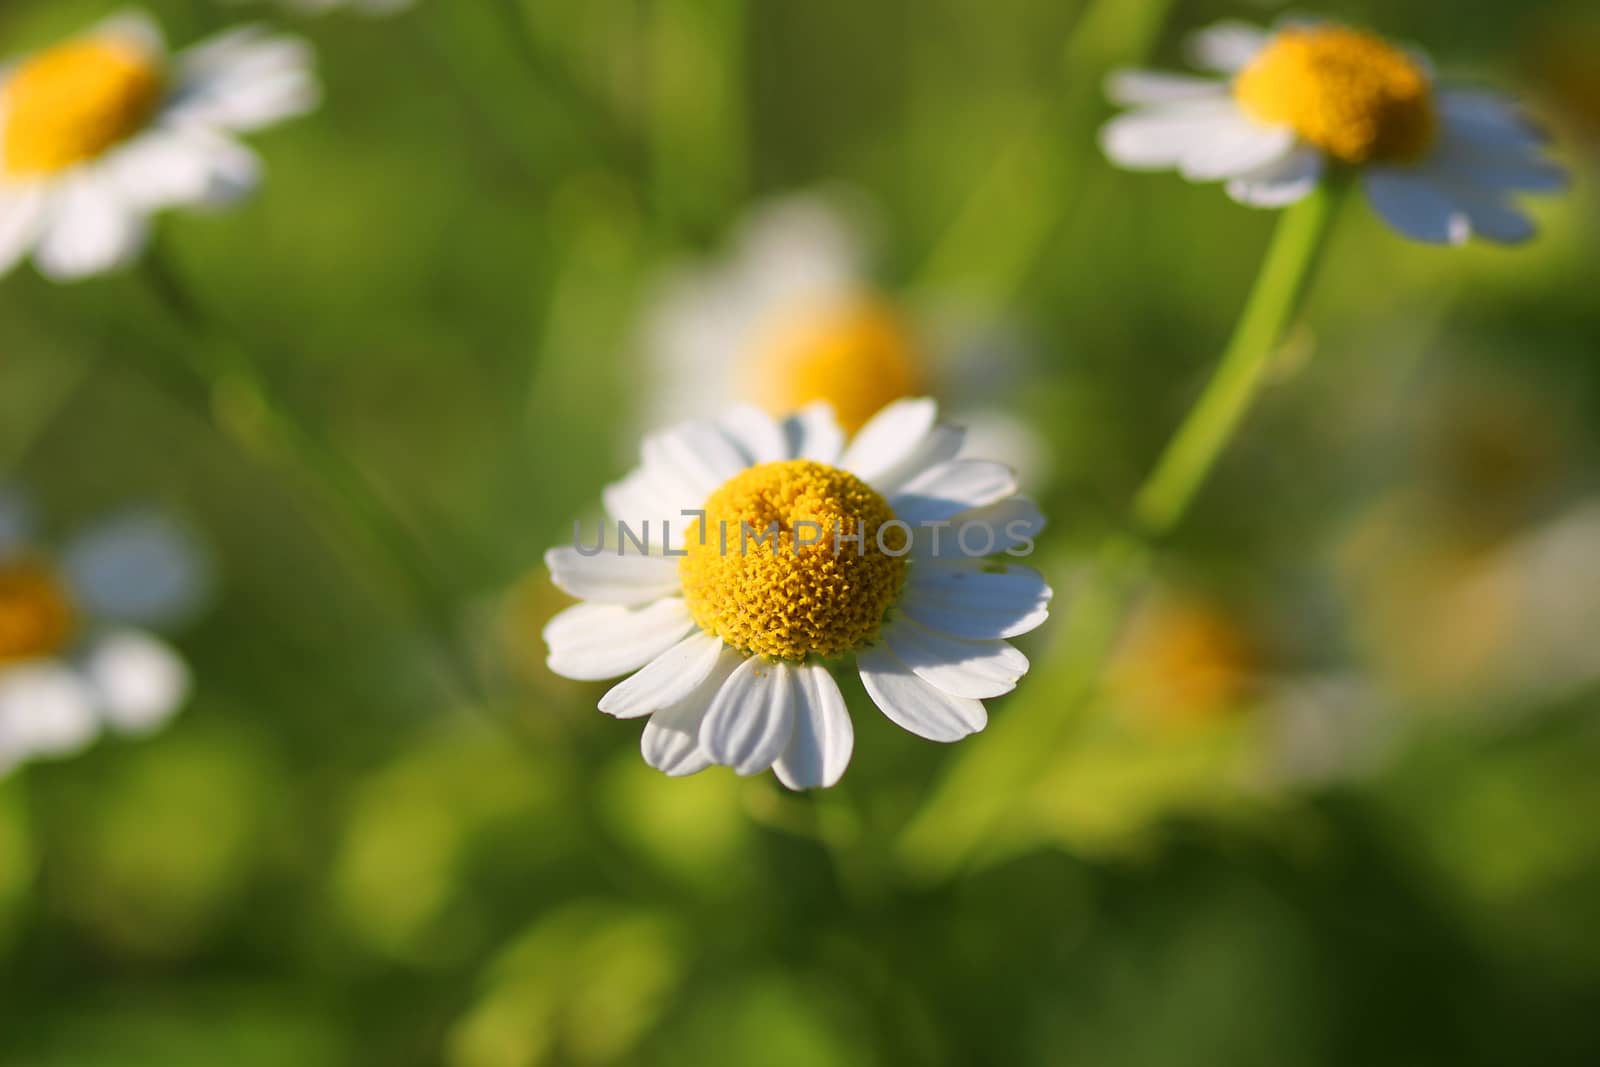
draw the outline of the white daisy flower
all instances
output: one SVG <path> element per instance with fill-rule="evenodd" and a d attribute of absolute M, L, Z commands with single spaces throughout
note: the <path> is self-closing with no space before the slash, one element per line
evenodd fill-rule
<path fill-rule="evenodd" d="M 854 431 L 891 401 L 932 393 L 957 403 L 951 412 L 968 430 L 968 450 L 1009 462 L 1030 486 L 1046 475 L 1047 451 L 1030 428 L 1006 409 L 1006 400 L 1022 387 L 1028 360 L 1016 336 L 947 312 L 934 320 L 915 316 L 876 286 L 871 278 L 871 252 L 860 219 L 820 196 L 801 194 L 764 204 L 750 211 L 727 255 L 715 263 L 682 267 L 666 279 L 647 314 L 644 341 L 650 401 L 646 424 L 656 427 L 691 418 L 711 418 L 735 404 L 754 404 L 777 416 L 787 416 L 814 402 L 830 403 L 845 430 Z"/>
<path fill-rule="evenodd" d="M 157 731 L 183 705 L 190 687 L 190 671 L 175 651 L 145 627 L 168 627 L 190 618 L 202 604 L 209 586 L 207 569 L 192 541 L 170 521 L 150 511 L 131 512 L 103 521 L 68 540 L 58 553 L 39 545 L 27 501 L 14 490 L 0 490 L 0 773 L 28 759 L 71 755 L 83 749 L 105 729 L 134 735 Z"/>
<path fill-rule="evenodd" d="M 1512 193 L 1553 192 L 1565 187 L 1565 172 L 1542 157 L 1545 139 L 1510 100 L 1492 92 L 1438 86 L 1427 60 L 1367 32 L 1329 23 L 1289 24 L 1270 32 L 1230 21 L 1196 35 L 1191 46 L 1195 64 L 1223 77 L 1124 71 L 1111 75 L 1107 92 L 1115 103 L 1137 108 L 1105 125 L 1100 141 L 1109 159 L 1136 171 L 1175 168 L 1189 181 L 1225 181 L 1228 194 L 1241 204 L 1279 208 L 1306 197 L 1333 167 L 1356 170 L 1373 209 L 1397 232 L 1419 242 L 1460 245 L 1474 235 L 1501 243 L 1519 243 L 1534 235 L 1533 223 L 1511 203 Z"/>
<path fill-rule="evenodd" d="M 157 26 L 143 14 L 127 14 L 106 21 L 80 37 L 38 52 L 0 71 L 0 275 L 8 272 L 30 253 L 42 274 L 64 282 L 110 271 L 133 261 L 144 248 L 150 216 L 161 210 L 181 206 L 215 208 L 238 201 L 260 183 L 260 160 L 233 136 L 312 110 L 320 96 L 307 45 L 250 28 L 234 31 L 169 57 Z"/>
<path fill-rule="evenodd" d="M 1015 477 L 1000 463 L 960 458 L 962 431 L 936 423 L 936 404 L 919 399 L 895 402 L 871 419 L 849 443 L 828 407 L 817 404 L 780 422 L 750 405 L 733 409 L 715 422 L 689 422 L 644 439 L 642 465 L 603 493 L 608 514 L 638 534 L 647 520 L 662 536 L 650 555 L 572 546 L 552 550 L 545 558 L 557 586 L 586 602 L 558 615 L 545 629 L 552 671 L 573 679 L 598 680 L 632 674 L 600 699 L 599 709 L 620 718 L 650 717 L 641 740 L 645 761 L 670 775 L 690 774 L 719 763 L 747 776 L 770 769 L 791 789 L 837 783 L 851 756 L 854 729 L 829 666 L 852 657 L 869 696 L 894 723 L 926 739 L 949 743 L 985 728 L 984 700 L 1013 690 L 1029 663 L 1007 640 L 1043 624 L 1052 592 L 1036 570 L 992 558 L 1027 554 L 1044 521 L 1033 502 L 1016 495 Z"/>

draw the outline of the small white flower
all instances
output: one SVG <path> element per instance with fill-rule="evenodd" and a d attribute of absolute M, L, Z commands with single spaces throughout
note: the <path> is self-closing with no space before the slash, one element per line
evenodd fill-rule
<path fill-rule="evenodd" d="M 37 543 L 28 502 L 15 490 L 0 490 L 0 773 L 28 759 L 75 754 L 91 743 L 104 728 L 139 735 L 157 730 L 182 706 L 191 685 L 188 668 L 174 650 L 143 628 L 179 624 L 199 610 L 208 591 L 208 570 L 191 540 L 168 519 L 148 511 L 129 512 L 104 521 L 70 539 L 56 554 Z"/>
<path fill-rule="evenodd" d="M 235 202 L 257 188 L 261 162 L 235 136 L 311 110 L 320 97 L 305 44 L 248 27 L 168 57 L 158 28 L 143 14 L 128 14 L 106 21 L 82 36 L 31 55 L 0 72 L 0 276 L 31 254 L 42 274 L 66 282 L 110 271 L 134 261 L 144 247 L 151 215 L 180 205 L 214 209 Z"/>
<path fill-rule="evenodd" d="M 1047 474 L 1047 452 L 1031 429 L 1006 408 L 1023 385 L 1027 362 L 1024 347 L 1014 334 L 947 306 L 931 316 L 916 316 L 872 282 L 867 226 L 842 203 L 803 193 L 760 205 L 749 212 L 726 255 L 714 263 L 682 266 L 665 280 L 646 316 L 644 343 L 650 402 L 646 423 L 655 427 L 690 418 L 712 418 L 730 406 L 749 402 L 782 417 L 818 401 L 830 404 L 845 429 L 854 431 L 890 402 L 911 396 L 937 395 L 968 430 L 968 450 L 1003 460 L 1020 471 L 1024 484 L 1033 485 Z"/>
<path fill-rule="evenodd" d="M 1196 35 L 1191 46 L 1195 64 L 1223 77 L 1122 71 L 1109 78 L 1108 93 L 1115 103 L 1137 108 L 1105 125 L 1100 141 L 1115 163 L 1135 171 L 1175 168 L 1189 181 L 1225 181 L 1228 194 L 1242 204 L 1272 208 L 1287 206 L 1309 194 L 1332 168 L 1358 169 L 1367 198 L 1379 215 L 1401 235 L 1421 242 L 1460 245 L 1474 235 L 1501 243 L 1519 243 L 1534 235 L 1533 223 L 1510 202 L 1513 193 L 1558 191 L 1566 185 L 1565 172 L 1542 157 L 1545 139 L 1509 99 L 1488 91 L 1439 87 L 1426 60 L 1368 33 L 1333 24 L 1288 24 L 1272 32 L 1227 22 Z"/>
<path fill-rule="evenodd" d="M 819 404 L 779 422 L 753 406 L 732 409 L 716 422 L 688 422 L 644 440 L 642 465 L 603 493 L 608 514 L 636 531 L 669 520 L 676 531 L 649 555 L 556 548 L 545 557 L 556 585 L 587 602 L 559 614 L 545 629 L 552 671 L 573 679 L 598 680 L 632 674 L 600 700 L 600 710 L 621 718 L 650 717 L 641 740 L 645 761 L 670 775 L 690 774 L 719 763 L 747 776 L 770 769 L 794 790 L 835 784 L 844 772 L 853 748 L 853 727 L 829 664 L 852 657 L 869 696 L 892 721 L 923 738 L 949 743 L 985 728 L 984 700 L 1013 690 L 1029 663 L 1008 641 L 1045 621 L 1051 591 L 1036 570 L 970 556 L 1025 553 L 1045 522 L 1032 502 L 1016 495 L 1015 477 L 1001 464 L 957 457 L 964 441 L 961 430 L 937 423 L 932 400 L 897 401 L 872 418 L 849 443 L 827 407 Z M 776 523 L 774 539 L 745 541 L 769 530 Z M 702 520 L 679 518 L 685 509 L 703 512 Z"/>

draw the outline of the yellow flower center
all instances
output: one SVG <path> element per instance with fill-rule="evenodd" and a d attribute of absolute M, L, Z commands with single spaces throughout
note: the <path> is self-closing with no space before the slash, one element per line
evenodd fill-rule
<path fill-rule="evenodd" d="M 1238 75 L 1234 87 L 1235 98 L 1246 113 L 1263 122 L 1289 126 L 1303 139 L 1344 164 L 1415 161 L 1433 144 L 1437 121 L 1428 74 L 1412 57 L 1374 35 L 1340 26 L 1284 30 Z"/>
<path fill-rule="evenodd" d="M 1172 724 L 1201 722 L 1238 708 L 1248 696 L 1260 669 L 1259 649 L 1246 629 L 1227 615 L 1203 604 L 1170 603 L 1148 610 L 1132 628 L 1112 672 L 1116 687 L 1138 710 L 1161 722 Z"/>
<path fill-rule="evenodd" d="M 24 63 L 4 87 L 4 104 L 8 113 L 4 134 L 3 173 L 16 177 L 54 174 L 96 157 L 141 129 L 155 111 L 166 85 L 161 70 L 135 46 L 108 40 L 80 40 L 48 49 Z"/>
<path fill-rule="evenodd" d="M 871 643 L 899 591 L 906 571 L 907 530 L 892 523 L 895 514 L 881 495 L 848 472 L 808 460 L 774 462 L 745 470 L 724 484 L 706 501 L 704 527 L 697 523 L 688 533 L 680 571 L 686 603 L 699 626 L 740 651 L 789 660 L 838 655 Z"/>
<path fill-rule="evenodd" d="M 926 389 L 917 343 L 901 317 L 885 305 L 872 301 L 862 301 L 819 313 L 788 316 L 760 348 L 756 358 L 747 365 L 743 394 L 775 415 L 784 416 L 817 401 L 830 402 L 841 425 L 852 433 L 881 409 L 899 398 L 921 395 Z"/>
<path fill-rule="evenodd" d="M 73 610 L 65 589 L 51 570 L 36 561 L 0 563 L 0 666 L 49 656 L 59 651 L 71 638 L 75 623 Z"/>

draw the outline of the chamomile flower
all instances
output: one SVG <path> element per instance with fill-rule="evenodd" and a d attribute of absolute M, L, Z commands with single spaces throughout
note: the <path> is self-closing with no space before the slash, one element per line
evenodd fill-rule
<path fill-rule="evenodd" d="M 199 610 L 207 590 L 206 569 L 192 542 L 171 521 L 151 512 L 132 512 L 110 518 L 70 538 L 57 553 L 38 541 L 27 500 L 13 490 L 0 491 L 0 772 L 32 758 L 67 756 L 87 747 L 104 729 L 139 735 L 159 729 L 182 706 L 190 687 L 190 671 L 175 651 L 146 628 L 178 625 Z"/>
<path fill-rule="evenodd" d="M 144 247 L 150 217 L 161 210 L 183 206 L 214 209 L 240 200 L 260 181 L 260 160 L 232 135 L 255 130 L 312 109 L 319 94 L 304 44 L 247 27 L 169 57 L 157 26 L 142 14 L 126 14 L 102 23 L 82 36 L 27 56 L 0 74 L 0 275 L 31 254 L 42 274 L 65 282 L 113 270 L 134 260 Z"/>
<path fill-rule="evenodd" d="M 1013 690 L 1029 663 L 1008 641 L 1045 621 L 1051 591 L 1037 571 L 995 558 L 1025 554 L 1044 521 L 1004 465 L 959 457 L 962 431 L 937 423 L 935 403 L 919 398 L 890 404 L 848 442 L 828 407 L 817 404 L 781 421 L 746 405 L 713 422 L 688 422 L 644 439 L 642 465 L 603 494 L 608 513 L 637 533 L 645 521 L 682 523 L 682 536 L 664 536 L 651 555 L 563 547 L 545 557 L 556 585 L 587 602 L 561 613 L 544 629 L 554 672 L 585 681 L 631 675 L 603 696 L 599 709 L 620 718 L 650 717 L 641 739 L 645 761 L 670 775 L 685 775 L 721 763 L 746 776 L 770 769 L 793 790 L 835 784 L 844 771 L 854 746 L 851 720 L 830 667 L 852 660 L 869 696 L 894 723 L 926 739 L 949 743 L 985 728 L 985 700 Z"/>
<path fill-rule="evenodd" d="M 1044 477 L 1047 453 L 1032 430 L 1004 407 L 1021 385 L 1026 367 L 1025 346 L 1013 335 L 947 307 L 918 316 L 872 281 L 867 226 L 841 202 L 803 193 L 753 208 L 721 261 L 683 266 L 666 279 L 646 316 L 644 343 L 650 402 L 648 425 L 658 426 L 689 418 L 709 418 L 735 404 L 753 404 L 781 418 L 817 401 L 830 404 L 842 426 L 853 433 L 882 408 L 899 399 L 929 394 L 958 402 L 952 413 L 968 430 L 968 451 L 1009 462 L 1030 485 Z"/>
<path fill-rule="evenodd" d="M 1557 191 L 1565 186 L 1565 173 L 1542 157 L 1544 138 L 1509 99 L 1492 92 L 1439 86 L 1426 59 L 1370 33 L 1330 23 L 1288 24 L 1270 32 L 1227 22 L 1196 35 L 1191 49 L 1196 63 L 1220 78 L 1126 71 L 1113 74 L 1107 90 L 1115 103 L 1137 108 L 1107 123 L 1101 138 L 1106 155 L 1124 168 L 1144 170 L 1176 169 L 1190 181 L 1225 181 L 1228 194 L 1241 204 L 1280 208 L 1307 196 L 1334 169 L 1357 171 L 1371 207 L 1398 233 L 1420 242 L 1460 245 L 1474 235 L 1501 243 L 1518 243 L 1534 235 L 1533 223 L 1510 201 L 1513 194 Z"/>

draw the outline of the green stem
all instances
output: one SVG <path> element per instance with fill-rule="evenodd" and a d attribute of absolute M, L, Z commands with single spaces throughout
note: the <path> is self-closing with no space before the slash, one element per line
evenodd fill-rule
<path fill-rule="evenodd" d="M 1133 516 L 1137 530 L 1146 537 L 1160 538 L 1178 524 L 1246 414 L 1265 377 L 1284 332 L 1297 313 L 1342 194 L 1343 182 L 1333 178 L 1283 213 L 1243 313 L 1209 383 L 1134 499 Z"/>
<path fill-rule="evenodd" d="M 913 877 L 931 881 L 950 877 L 1003 834 L 1005 816 L 1028 797 L 1032 785 L 1045 773 L 1062 739 L 1096 697 L 1105 662 L 1112 652 L 1129 603 L 1151 566 L 1151 541 L 1174 529 L 1240 423 L 1258 389 L 1284 331 L 1298 309 L 1343 189 L 1337 178 L 1285 213 L 1238 325 L 1212 379 L 1138 495 L 1133 508 L 1134 528 L 1107 539 L 1083 588 L 1076 591 L 1059 639 L 1066 652 L 1028 681 L 1035 695 L 992 726 L 987 745 L 973 747 L 947 774 L 897 842 L 900 861 Z M 1010 782 L 1009 790 L 994 790 L 992 782 Z"/>
<path fill-rule="evenodd" d="M 484 696 L 473 657 L 461 642 L 451 621 L 455 611 L 432 565 L 364 475 L 345 456 L 293 416 L 275 396 L 252 355 L 204 313 L 158 248 L 151 248 L 142 260 L 142 276 L 153 293 L 194 341 L 184 347 L 193 373 L 210 392 L 212 423 L 248 453 L 297 480 L 314 474 L 314 488 L 347 527 L 389 563 L 409 594 L 414 613 L 441 648 L 469 699 Z"/>

